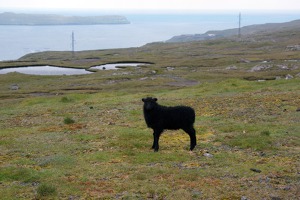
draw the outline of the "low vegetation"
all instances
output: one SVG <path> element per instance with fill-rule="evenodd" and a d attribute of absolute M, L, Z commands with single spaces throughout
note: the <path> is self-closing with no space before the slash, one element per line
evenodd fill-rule
<path fill-rule="evenodd" d="M 134 68 L 101 71 L 87 75 L 65 76 L 38 76 L 13 73 L 0 76 L 0 191 L 2 199 L 179 199 L 297 199 L 299 195 L 299 162 L 300 98 L 299 74 L 300 70 L 300 51 L 286 51 L 286 45 L 300 43 L 298 34 L 281 33 L 254 37 L 243 41 L 228 40 L 175 44 L 150 44 L 140 48 L 76 52 L 74 59 L 69 52 L 46 52 L 29 55 L 13 62 L 1 62 L 0 67 L 40 64 L 87 68 L 96 64 L 126 61 L 151 62 L 156 64 Z M 183 105 L 194 107 L 196 114 L 195 128 L 197 133 L 197 145 L 193 152 L 189 152 L 189 136 L 182 131 L 166 131 L 160 138 L 160 151 L 155 154 L 151 148 L 153 137 L 151 129 L 147 128 L 143 116 L 141 98 L 147 96 L 157 97 L 161 104 L 170 106 Z M 265 64 L 264 60 L 273 66 L 253 72 L 252 68 L 257 65 Z M 17 90 L 10 89 L 15 83 L 19 86 Z M 285 79 L 288 74 L 294 78 Z"/>

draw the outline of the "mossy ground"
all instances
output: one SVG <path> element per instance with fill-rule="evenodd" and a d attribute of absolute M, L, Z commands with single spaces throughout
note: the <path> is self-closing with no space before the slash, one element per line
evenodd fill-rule
<path fill-rule="evenodd" d="M 99 51 L 78 53 L 77 65 L 84 60 L 110 62 L 129 60 L 155 62 L 153 65 L 136 69 L 124 69 L 117 71 L 101 71 L 90 75 L 74 76 L 33 76 L 14 73 L 0 76 L 0 191 L 2 199 L 240 199 L 244 196 L 250 199 L 297 199 L 299 195 L 299 160 L 300 112 L 295 111 L 300 107 L 300 78 L 288 80 L 283 79 L 260 82 L 244 80 L 245 77 L 253 76 L 258 79 L 299 73 L 299 69 L 284 71 L 277 69 L 253 73 L 248 70 L 259 61 L 253 58 L 254 52 L 262 47 L 257 43 L 252 47 L 242 48 L 242 56 L 254 60 L 252 64 L 236 63 L 238 43 L 225 40 L 220 42 L 162 45 L 144 47 L 137 49 Z M 152 142 L 152 130 L 147 128 L 143 118 L 141 97 L 156 96 L 163 105 L 183 105 L 192 106 L 196 112 L 197 146 L 193 152 L 189 152 L 189 136 L 182 131 L 166 131 L 162 136 L 160 142 L 160 151 L 156 154 L 150 149 Z M 31 62 L 63 63 L 72 67 L 72 59 L 63 61 L 64 53 L 53 53 L 38 54 L 11 64 L 15 66 L 32 58 Z M 281 56 L 274 63 L 285 63 L 287 59 L 299 57 L 299 52 L 286 52 L 283 48 Z M 256 57 L 276 57 L 280 48 L 276 46 L 273 51 L 266 51 Z M 237 64 L 238 70 L 226 70 L 227 65 Z M 11 84 L 19 84 L 19 90 L 10 90 Z M 214 55 L 202 53 L 209 50 L 214 51 Z M 174 69 L 167 69 L 168 59 Z M 71 124 L 65 123 L 64 119 L 73 119 Z M 203 155 L 208 152 L 212 157 Z"/>

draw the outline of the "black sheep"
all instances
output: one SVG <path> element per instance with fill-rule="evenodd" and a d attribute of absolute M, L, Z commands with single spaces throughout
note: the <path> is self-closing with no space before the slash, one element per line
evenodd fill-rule
<path fill-rule="evenodd" d="M 193 108 L 185 106 L 180 106 L 170 107 L 162 106 L 157 103 L 157 98 L 146 97 L 141 100 L 144 102 L 143 111 L 145 120 L 148 127 L 153 129 L 153 135 L 154 139 L 152 149 L 157 152 L 159 148 L 159 138 L 164 129 L 175 130 L 181 129 L 185 131 L 190 137 L 190 150 L 192 151 L 196 145 L 196 132 L 193 126 L 195 119 L 195 113 Z"/>

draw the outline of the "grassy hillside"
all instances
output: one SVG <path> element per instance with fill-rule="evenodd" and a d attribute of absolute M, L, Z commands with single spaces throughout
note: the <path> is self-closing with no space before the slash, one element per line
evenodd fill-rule
<path fill-rule="evenodd" d="M 267 33 L 270 34 L 274 32 L 283 31 L 289 32 L 291 30 L 300 29 L 300 20 L 293 20 L 295 21 L 280 23 L 271 23 L 252 25 L 241 27 L 240 32 L 241 30 L 241 35 L 243 35 L 243 37 L 248 36 L 252 37 L 254 33 L 255 34 Z M 209 40 L 221 38 L 238 37 L 239 29 L 237 28 L 232 28 L 234 29 L 219 30 L 215 30 L 207 31 L 206 33 L 202 34 L 181 35 L 172 37 L 171 39 L 167 40 L 167 42 L 188 42 L 194 41 Z"/>
<path fill-rule="evenodd" d="M 89 75 L 69 76 L 37 76 L 12 73 L 0 76 L 0 192 L 3 199 L 239 199 L 296 199 L 299 195 L 299 160 L 300 112 L 296 111 L 300 108 L 300 80 L 298 76 L 300 72 L 300 51 L 286 51 L 286 46 L 299 44 L 299 32 L 295 31 L 290 32 L 277 32 L 271 35 L 263 34 L 240 41 L 234 40 L 219 40 L 204 42 L 173 44 L 155 43 L 139 48 L 76 52 L 75 57 L 69 52 L 46 52 L 28 55 L 15 62 L 0 62 L 1 67 L 45 64 L 83 68 L 106 63 L 129 61 L 150 62 L 154 64 L 137 68 L 101 71 Z M 156 96 L 163 105 L 190 105 L 196 110 L 196 127 L 198 144 L 193 152 L 189 152 L 189 136 L 182 131 L 166 131 L 162 136 L 160 142 L 160 151 L 156 154 L 150 149 L 152 142 L 152 131 L 146 127 L 143 117 L 141 97 Z M 269 66 L 256 71 L 252 68 L 259 65 Z M 18 84 L 19 90 L 10 90 L 13 84 Z M 289 73 L 294 79 L 284 79 Z"/>

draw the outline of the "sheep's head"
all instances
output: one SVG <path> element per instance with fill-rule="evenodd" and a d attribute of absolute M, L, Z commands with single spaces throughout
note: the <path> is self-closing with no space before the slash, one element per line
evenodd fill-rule
<path fill-rule="evenodd" d="M 143 98 L 142 100 L 144 103 L 144 109 L 147 110 L 152 110 L 157 104 L 157 98 L 147 97 L 148 98 Z"/>

